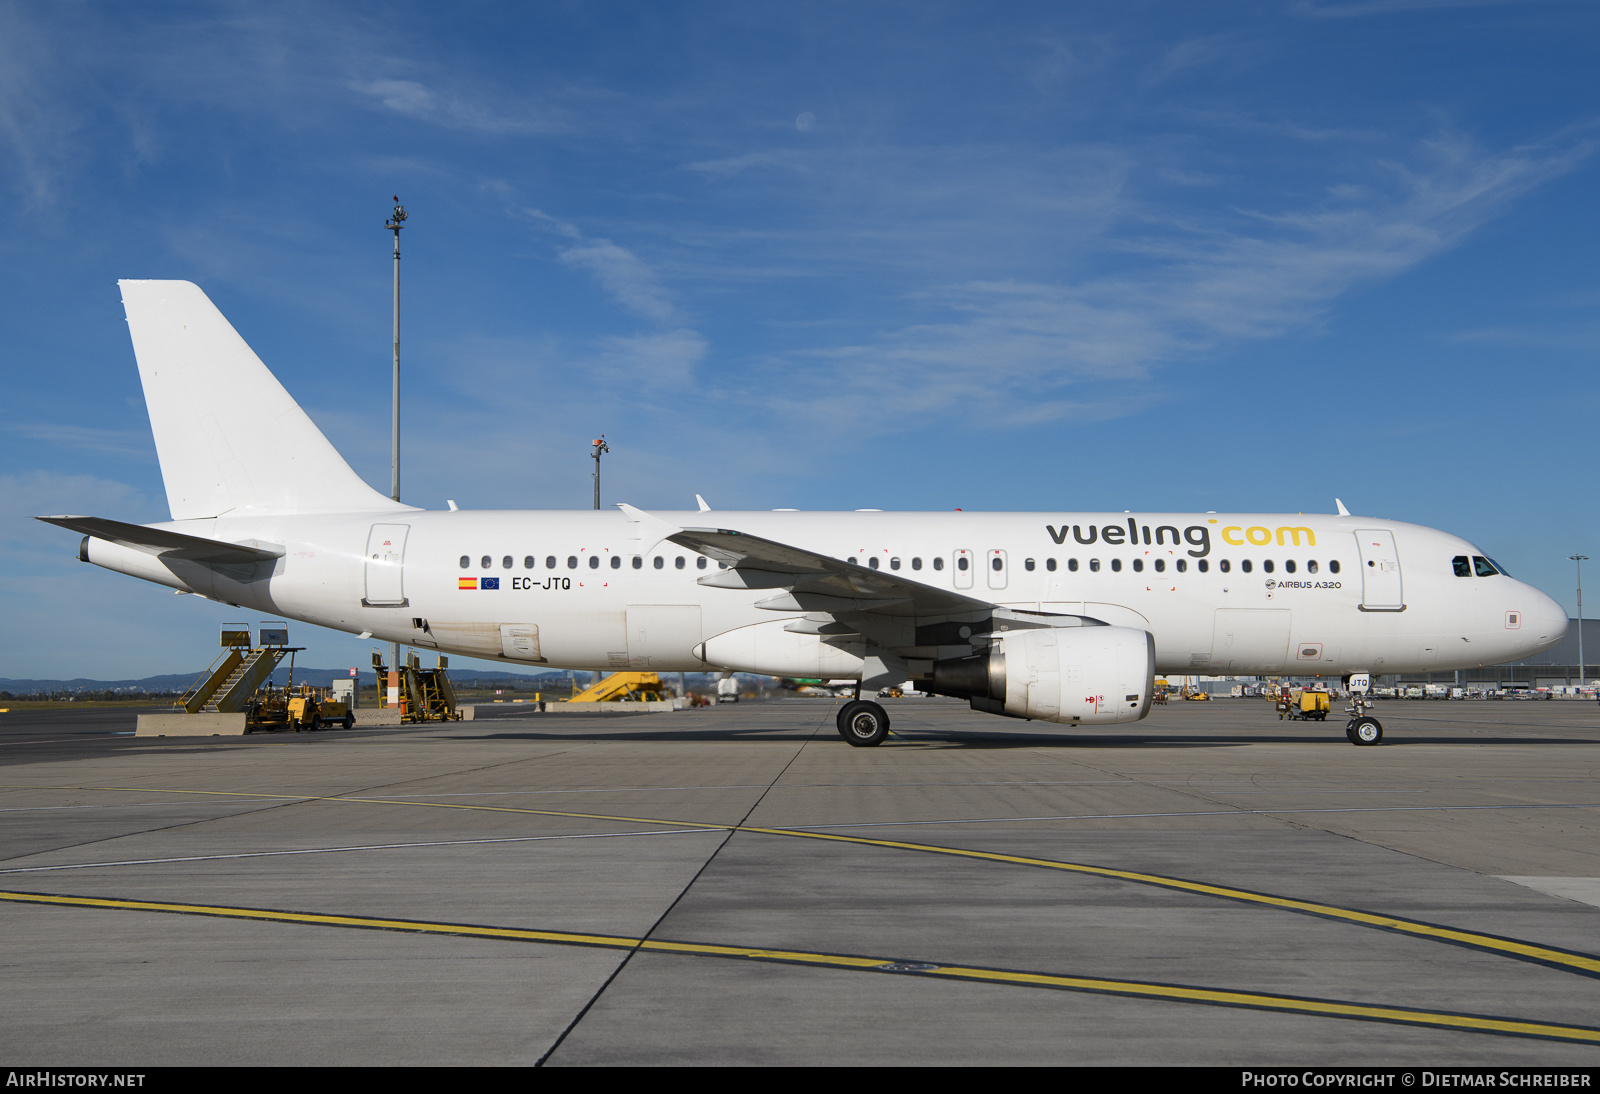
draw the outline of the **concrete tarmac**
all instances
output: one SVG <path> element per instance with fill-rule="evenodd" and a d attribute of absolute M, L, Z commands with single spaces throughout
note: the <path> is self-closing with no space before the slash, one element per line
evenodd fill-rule
<path fill-rule="evenodd" d="M 1600 1065 L 1600 710 L 1580 702 L 1383 702 L 1384 745 L 1352 747 L 1337 724 L 1282 722 L 1265 701 L 1175 702 L 1125 730 L 1088 731 L 992 718 L 951 700 L 887 700 L 895 735 L 878 749 L 851 749 L 835 733 L 833 701 L 797 699 L 601 719 L 481 705 L 477 722 L 228 738 L 134 739 L 132 712 L 72 710 L 0 713 L 0 1037 L 14 1063 L 119 1067 L 194 1064 L 853 1064 Z"/>

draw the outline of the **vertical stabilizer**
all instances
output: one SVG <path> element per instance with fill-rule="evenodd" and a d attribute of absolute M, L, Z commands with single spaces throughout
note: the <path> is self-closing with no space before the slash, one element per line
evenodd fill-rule
<path fill-rule="evenodd" d="M 270 513 L 361 512 L 407 509 L 371 488 L 349 466 L 204 293 L 187 281 L 121 280 L 120 287 L 173 520 L 213 517 L 232 512 Z"/>

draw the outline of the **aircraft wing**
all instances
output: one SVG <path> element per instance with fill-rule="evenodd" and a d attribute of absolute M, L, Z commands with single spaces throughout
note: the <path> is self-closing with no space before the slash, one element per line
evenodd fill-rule
<path fill-rule="evenodd" d="M 916 582 L 893 572 L 873 569 L 731 529 L 684 528 L 664 538 L 726 564 L 731 568 L 698 579 L 700 584 L 712 587 L 773 590 L 775 595 L 757 602 L 757 606 L 778 611 L 824 612 L 833 615 L 865 612 L 922 618 L 941 617 L 993 610 L 994 603 Z"/>
<path fill-rule="evenodd" d="M 41 516 L 36 519 L 96 538 L 127 546 L 166 558 L 184 559 L 208 565 L 249 565 L 272 561 L 283 556 L 284 550 L 231 543 L 97 517 L 64 515 L 60 516 Z"/>

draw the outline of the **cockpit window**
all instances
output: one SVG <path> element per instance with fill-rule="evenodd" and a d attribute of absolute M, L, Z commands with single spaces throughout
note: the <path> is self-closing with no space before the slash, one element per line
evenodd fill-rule
<path fill-rule="evenodd" d="M 1501 564 L 1498 561 L 1490 559 L 1491 564 L 1500 575 L 1506 576 L 1510 577 L 1509 571 Z"/>
<path fill-rule="evenodd" d="M 1493 576 L 1501 572 L 1489 559 L 1483 556 L 1472 556 L 1473 563 L 1476 576 L 1482 577 Z"/>
<path fill-rule="evenodd" d="M 1466 556 L 1456 556 L 1452 559 L 1452 563 L 1455 576 L 1460 577 L 1471 577 L 1472 573 L 1468 557 Z"/>

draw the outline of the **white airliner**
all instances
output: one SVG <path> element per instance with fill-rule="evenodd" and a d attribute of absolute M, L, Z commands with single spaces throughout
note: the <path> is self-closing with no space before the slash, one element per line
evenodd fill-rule
<path fill-rule="evenodd" d="M 1461 538 L 1416 525 L 1340 514 L 744 512 L 542 511 L 427 511 L 392 501 L 368 486 L 349 466 L 200 289 L 182 280 L 120 282 L 172 519 L 143 526 L 78 515 L 39 518 L 83 534 L 81 560 L 228 604 L 397 643 L 542 667 L 744 672 L 794 677 L 859 679 L 864 690 L 911 680 L 922 690 L 968 699 L 977 711 L 1080 726 L 1133 722 L 1148 714 L 1154 673 L 1353 676 L 1358 691 L 1367 674 L 1490 666 L 1550 648 L 1567 629 L 1566 611 Z M 889 728 L 883 707 L 858 698 L 840 709 L 839 732 L 853 745 L 877 745 Z M 1357 704 L 1347 734 L 1357 744 L 1377 743 L 1383 731 Z"/>

